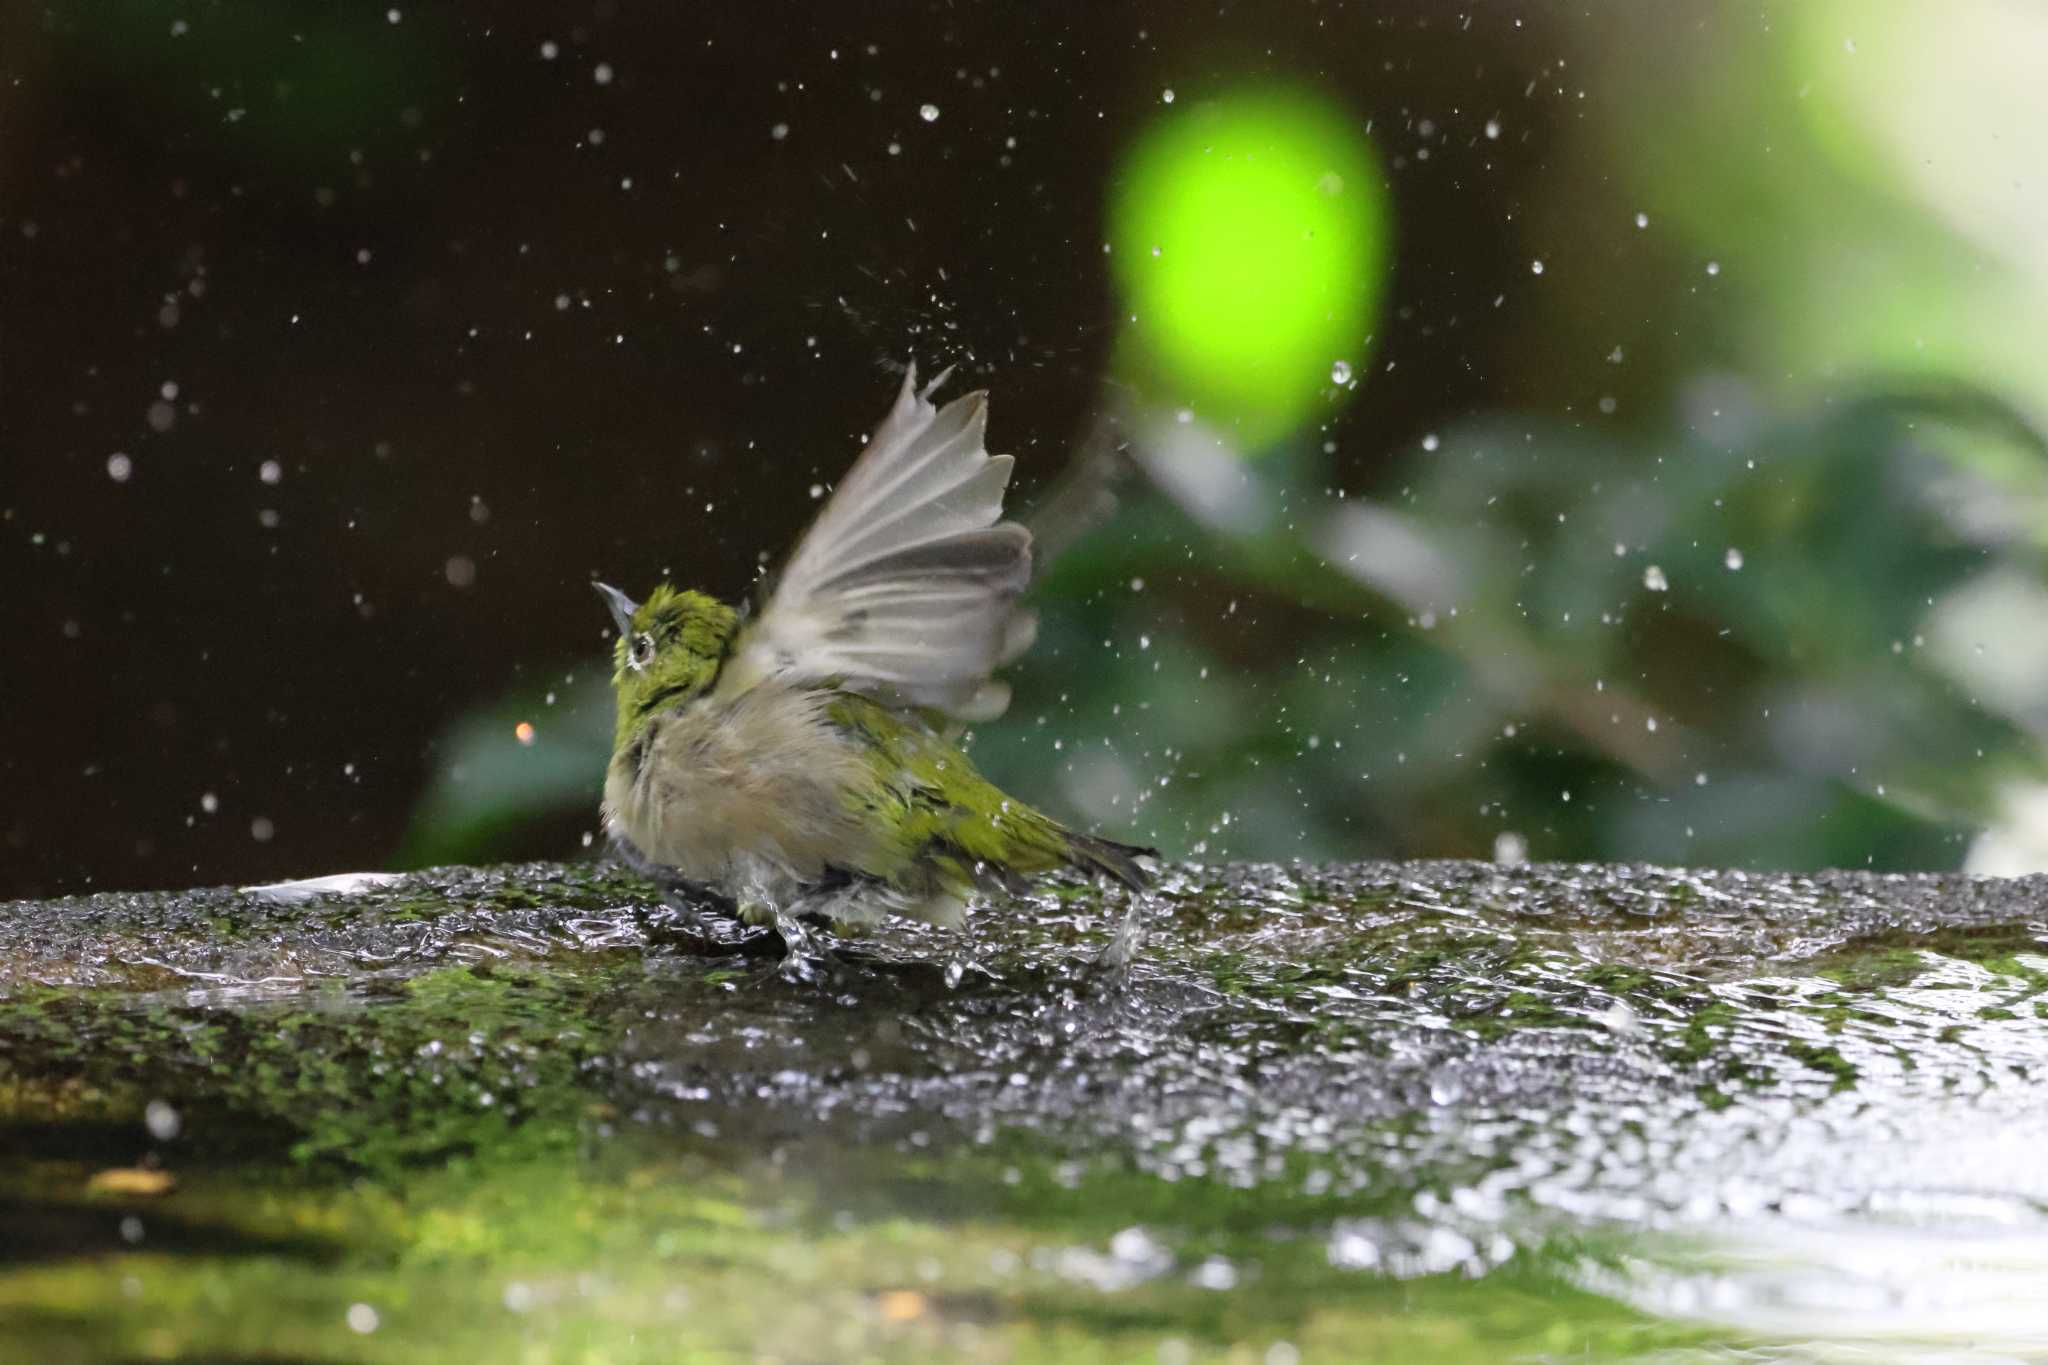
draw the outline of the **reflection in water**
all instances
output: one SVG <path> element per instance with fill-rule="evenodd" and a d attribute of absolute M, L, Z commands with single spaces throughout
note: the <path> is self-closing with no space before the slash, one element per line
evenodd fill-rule
<path fill-rule="evenodd" d="M 2035 1358 L 2048 1349 L 2048 1310 L 2041 1287 L 2048 1282 L 2048 1226 L 2032 1211 L 2026 1228 L 1931 1220 L 1928 1226 L 1892 1227 L 1845 1219 L 1814 1225 L 1791 1220 L 1755 1221 L 1725 1230 L 1691 1257 L 1674 1252 L 1669 1259 L 1633 1258 L 1620 1270 L 1588 1270 L 1582 1282 L 1659 1315 L 1726 1325 L 1794 1347 L 1793 1358 L 1844 1358 L 1843 1349 L 1863 1348 L 1854 1358 L 1909 1361 L 1968 1360 Z"/>

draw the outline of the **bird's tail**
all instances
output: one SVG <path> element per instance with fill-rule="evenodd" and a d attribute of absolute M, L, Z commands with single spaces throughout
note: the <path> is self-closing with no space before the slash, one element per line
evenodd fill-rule
<path fill-rule="evenodd" d="M 1109 875 L 1134 890 L 1145 890 L 1154 879 L 1154 872 L 1141 864 L 1140 859 L 1157 860 L 1157 849 L 1121 843 L 1089 835 L 1068 832 L 1066 836 L 1070 858 L 1076 865 L 1086 871 Z"/>

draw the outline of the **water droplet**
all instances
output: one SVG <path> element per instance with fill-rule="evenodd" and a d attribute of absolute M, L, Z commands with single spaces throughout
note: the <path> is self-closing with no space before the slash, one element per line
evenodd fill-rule
<path fill-rule="evenodd" d="M 1161 96 L 1163 103 L 1170 104 L 1174 103 L 1176 97 L 1173 89 L 1169 87 L 1164 89 Z"/>
<path fill-rule="evenodd" d="M 275 460 L 266 460 L 259 466 L 259 480 L 266 485 L 276 485 L 281 481 L 282 471 L 281 464 Z"/>
<path fill-rule="evenodd" d="M 1331 380 L 1333 384 L 1340 386 L 1348 385 L 1352 381 L 1353 375 L 1352 367 L 1348 361 L 1340 359 L 1334 362 L 1331 369 Z"/>
<path fill-rule="evenodd" d="M 1726 550 L 1724 557 L 1724 562 L 1727 569 L 1734 571 L 1742 569 L 1745 561 L 1741 549 L 1731 547 Z"/>
<path fill-rule="evenodd" d="M 1626 1002 L 1617 1000 L 1600 1016 L 1600 1021 L 1610 1032 L 1620 1036 L 1629 1036 L 1641 1031 L 1640 1015 Z"/>
<path fill-rule="evenodd" d="M 346 1312 L 345 1319 L 350 1330 L 361 1335 L 367 1335 L 376 1331 L 379 1324 L 379 1316 L 374 1308 L 366 1303 L 358 1302 L 350 1305 Z"/>
<path fill-rule="evenodd" d="M 613 68 L 607 63 L 598 63 L 593 71 L 593 79 L 595 83 L 601 86 L 610 84 L 613 78 Z"/>
<path fill-rule="evenodd" d="M 1716 276 L 1720 273 L 1721 267 L 1719 261 L 1709 261 L 1705 266 L 1706 273 L 1710 276 Z"/>
<path fill-rule="evenodd" d="M 1438 450 L 1440 445 L 1440 440 L 1437 434 L 1432 432 L 1427 434 L 1422 438 L 1421 447 L 1425 452 L 1434 452 Z"/>
<path fill-rule="evenodd" d="M 1644 212 L 1637 212 L 1634 218 L 1635 226 L 1639 229 L 1646 229 L 1649 224 L 1649 216 Z"/>
<path fill-rule="evenodd" d="M 1542 275 L 1545 270 L 1545 263 L 1540 259 L 1532 260 L 1531 267 L 1531 272 L 1535 275 Z"/>
<path fill-rule="evenodd" d="M 126 453 L 116 452 L 107 457 L 106 467 L 109 477 L 116 483 L 126 482 L 131 475 L 133 467 L 131 458 Z"/>
<path fill-rule="evenodd" d="M 940 116 L 940 109 L 936 104 L 927 102 L 920 106 L 919 115 L 924 122 L 931 123 L 936 122 Z"/>
<path fill-rule="evenodd" d="M 1501 126 L 1497 119 L 1489 119 L 1484 126 L 1484 134 L 1487 139 L 1492 140 L 1499 138 Z"/>
<path fill-rule="evenodd" d="M 153 1138 L 160 1142 L 167 1142 L 177 1137 L 182 1127 L 181 1116 L 172 1105 L 161 1099 L 153 1099 L 145 1106 L 144 1117 L 145 1126 Z"/>
<path fill-rule="evenodd" d="M 779 122 L 771 126 L 771 139 L 778 141 L 785 140 L 789 132 L 789 125 L 784 122 Z"/>
<path fill-rule="evenodd" d="M 1649 591 L 1658 592 L 1668 591 L 1669 585 L 1668 581 L 1660 566 L 1651 564 L 1645 567 L 1642 579 L 1644 587 Z"/>
<path fill-rule="evenodd" d="M 522 721 L 516 724 L 514 728 L 515 737 L 521 745 L 530 747 L 536 741 L 537 733 L 532 722 Z"/>
<path fill-rule="evenodd" d="M 1112 1256 L 1121 1261 L 1130 1262 L 1149 1262 L 1158 1257 L 1164 1250 L 1142 1226 L 1132 1226 L 1119 1231 L 1110 1240 L 1109 1248 Z"/>

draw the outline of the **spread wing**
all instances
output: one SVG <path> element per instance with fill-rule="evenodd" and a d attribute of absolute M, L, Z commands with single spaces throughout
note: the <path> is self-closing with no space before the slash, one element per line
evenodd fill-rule
<path fill-rule="evenodd" d="M 761 614 L 745 626 L 720 680 L 721 690 L 738 691 L 769 679 L 828 681 L 899 704 L 934 708 L 966 721 L 993 718 L 1008 705 L 1008 688 L 990 675 L 1029 644 L 1034 620 L 1014 605 L 1031 578 L 1031 534 L 1021 524 L 1000 520 L 1013 457 L 988 455 L 984 447 L 987 395 L 977 391 L 935 408 L 928 396 L 946 376 L 919 392 L 913 365 L 894 404 L 785 565 Z"/>

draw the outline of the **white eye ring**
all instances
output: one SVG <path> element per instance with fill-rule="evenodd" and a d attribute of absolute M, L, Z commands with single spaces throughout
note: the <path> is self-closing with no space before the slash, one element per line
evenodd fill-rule
<path fill-rule="evenodd" d="M 634 636 L 630 647 L 629 662 L 636 669 L 641 669 L 652 659 L 654 652 L 654 642 L 649 634 L 639 633 Z"/>

